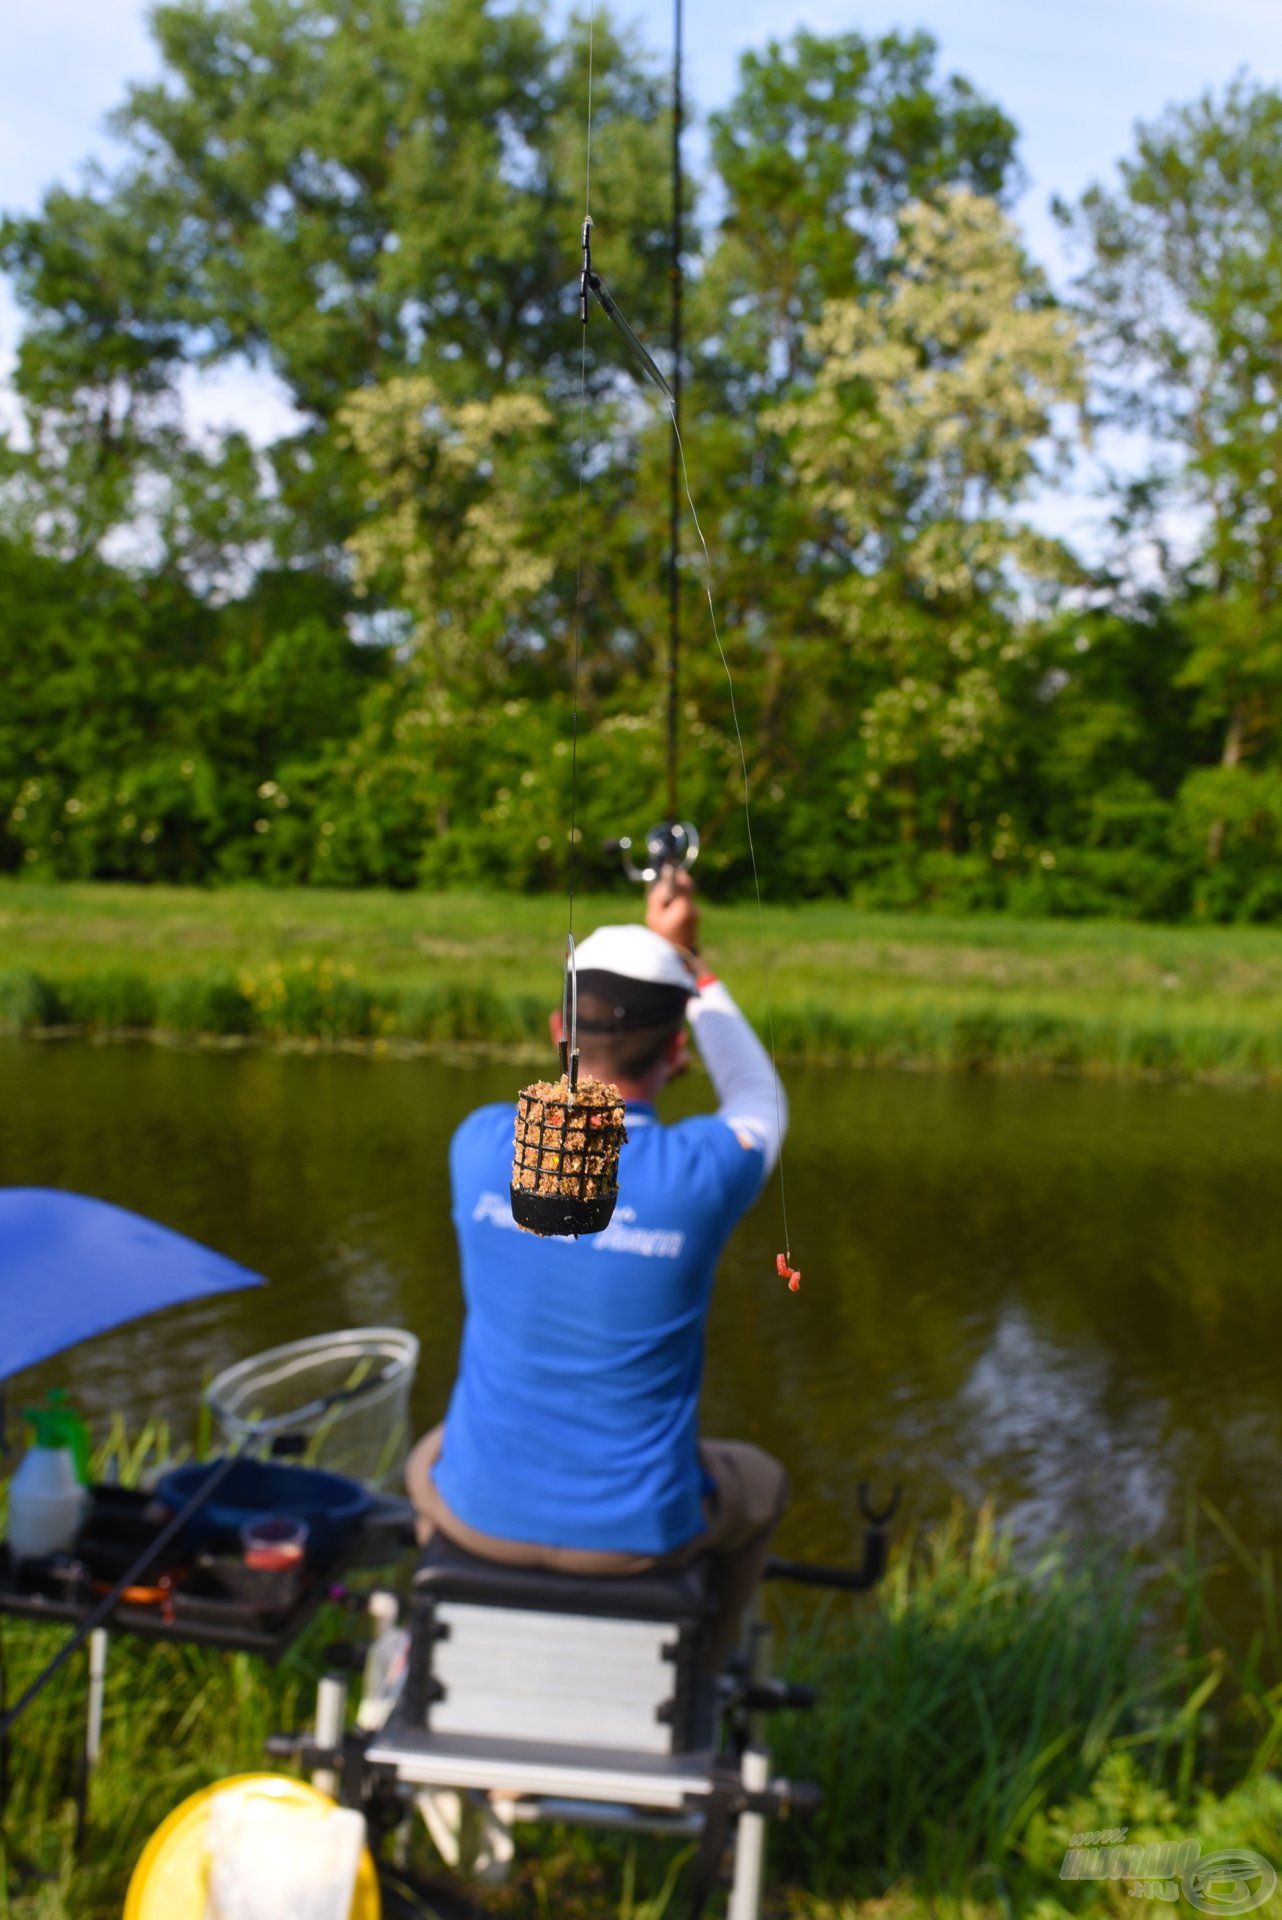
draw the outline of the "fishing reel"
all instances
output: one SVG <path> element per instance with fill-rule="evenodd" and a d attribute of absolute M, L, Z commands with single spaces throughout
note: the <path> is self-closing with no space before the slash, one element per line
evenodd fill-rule
<path fill-rule="evenodd" d="M 653 884 L 665 874 L 692 868 L 700 852 L 700 838 L 697 828 L 691 822 L 670 822 L 653 826 L 644 837 L 645 859 L 643 864 L 637 864 L 632 857 L 633 841 L 627 836 L 606 843 L 605 851 L 621 855 L 624 872 L 631 881 L 648 886 Z"/>

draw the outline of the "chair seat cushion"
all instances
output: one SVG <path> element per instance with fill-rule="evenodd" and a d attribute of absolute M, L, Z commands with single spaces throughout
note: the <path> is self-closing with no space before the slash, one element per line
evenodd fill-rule
<path fill-rule="evenodd" d="M 655 1569 L 633 1574 L 586 1576 L 533 1568 L 515 1567 L 481 1558 L 461 1548 L 437 1532 L 422 1552 L 414 1580 L 415 1593 L 424 1599 L 468 1601 L 475 1604 L 632 1618 L 695 1621 L 708 1617 L 712 1610 L 709 1555 L 702 1554 L 676 1569 Z"/>

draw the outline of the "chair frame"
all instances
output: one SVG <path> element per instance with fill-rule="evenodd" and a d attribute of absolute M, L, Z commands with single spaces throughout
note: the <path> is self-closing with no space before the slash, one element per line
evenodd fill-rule
<path fill-rule="evenodd" d="M 300 1758 L 318 1786 L 367 1814 L 373 1850 L 419 1809 L 447 1866 L 467 1866 L 459 1826 L 445 1811 L 475 1808 L 491 1869 L 497 1877 L 512 1859 L 514 1827 L 546 1821 L 698 1841 L 688 1905 L 689 1920 L 701 1920 L 728 1853 L 732 1870 L 726 1920 L 760 1920 L 769 1822 L 773 1818 L 814 1812 L 823 1797 L 817 1786 L 775 1777 L 765 1733 L 769 1713 L 813 1705 L 813 1695 L 772 1676 L 770 1629 L 759 1617 L 749 1625 L 743 1650 L 720 1678 L 718 1737 L 694 1750 L 661 1754 L 439 1732 L 398 1723 L 395 1709 L 375 1732 L 346 1731 L 350 1681 L 361 1664 L 358 1649 L 319 1682 L 312 1733 L 276 1738 L 270 1749 Z M 765 1576 L 847 1592 L 868 1590 L 885 1572 L 888 1524 L 898 1505 L 898 1489 L 886 1508 L 874 1510 L 862 1485 L 858 1491 L 865 1524 L 863 1557 L 857 1568 L 775 1559 Z M 432 1889 L 423 1913 L 462 1913 L 458 1900 Z M 523 1608 L 507 1606 L 517 1622 Z"/>

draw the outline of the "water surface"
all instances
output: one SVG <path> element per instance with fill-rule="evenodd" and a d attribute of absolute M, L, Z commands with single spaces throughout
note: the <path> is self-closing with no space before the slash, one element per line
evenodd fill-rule
<path fill-rule="evenodd" d="M 1268 1092 L 815 1070 L 788 1075 L 795 1119 L 786 1157 L 794 1254 L 806 1279 L 794 1297 L 774 1275 L 781 1235 L 774 1187 L 734 1237 L 723 1264 L 710 1331 L 705 1428 L 757 1440 L 788 1461 L 796 1489 L 782 1544 L 796 1553 L 845 1554 L 852 1538 L 855 1482 L 866 1471 L 901 1477 L 918 1514 L 989 1497 L 1029 1542 L 1060 1532 L 1138 1542 L 1154 1561 L 1181 1540 L 1189 1497 L 1209 1496 L 1254 1548 L 1275 1543 L 1282 1518 L 1282 1101 Z M 0 1183 L 64 1185 L 141 1210 L 270 1275 L 269 1289 L 170 1313 L 96 1341 L 18 1384 L 18 1396 L 64 1380 L 90 1414 L 163 1412 L 188 1429 L 203 1381 L 222 1365 L 280 1341 L 362 1321 L 407 1324 L 423 1341 L 415 1411 L 424 1427 L 443 1411 L 461 1327 L 457 1268 L 448 1215 L 446 1144 L 472 1105 L 514 1095 L 524 1070 L 501 1062 L 17 1042 L 0 1043 Z M 671 1095 L 675 1111 L 707 1101 L 707 1082 L 692 1079 Z"/>

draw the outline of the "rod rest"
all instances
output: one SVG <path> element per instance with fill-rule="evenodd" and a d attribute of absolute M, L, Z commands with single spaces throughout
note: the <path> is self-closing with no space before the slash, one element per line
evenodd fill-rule
<path fill-rule="evenodd" d="M 795 1782 L 780 1778 L 776 1780 L 765 1791 L 744 1793 L 740 1810 L 765 1813 L 768 1817 L 787 1818 L 813 1818 L 823 1805 L 825 1796 L 822 1788 L 810 1782 Z"/>
<path fill-rule="evenodd" d="M 861 1481 L 858 1492 L 860 1510 L 865 1521 L 862 1559 L 858 1567 L 841 1567 L 773 1557 L 767 1562 L 763 1579 L 785 1579 L 796 1583 L 845 1592 L 863 1592 L 877 1584 L 885 1572 L 888 1553 L 888 1527 L 900 1504 L 902 1490 L 897 1484 L 885 1505 L 879 1508 L 872 1504 L 867 1484 Z"/>

